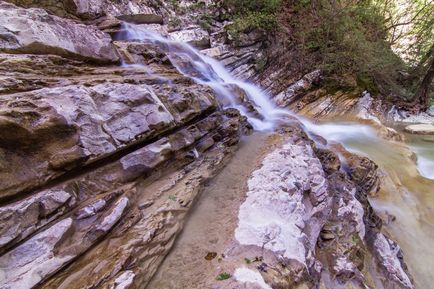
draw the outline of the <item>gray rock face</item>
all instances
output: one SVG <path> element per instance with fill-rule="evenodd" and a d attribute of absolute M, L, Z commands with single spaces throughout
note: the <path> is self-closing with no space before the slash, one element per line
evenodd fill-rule
<path fill-rule="evenodd" d="M 146 3 L 152 1 L 128 1 L 122 0 L 122 1 L 94 0 L 67 0 L 66 3 L 67 3 L 66 7 L 67 11 L 81 18 L 88 19 L 94 19 L 103 16 L 114 16 L 121 20 L 141 24 L 147 24 L 154 23 L 163 24 L 163 17 Z"/>
<path fill-rule="evenodd" d="M 296 145 L 289 143 L 271 153 L 264 159 L 261 169 L 255 171 L 249 181 L 249 189 L 246 202 L 240 207 L 239 224 L 235 234 L 236 239 L 243 245 L 252 245 L 261 246 L 282 255 L 287 260 L 292 260 L 298 262 L 303 266 L 308 267 L 306 257 L 313 254 L 312 249 L 308 242 L 310 236 L 314 243 L 325 220 L 308 219 L 310 215 L 322 214 L 326 215 L 330 209 L 330 200 L 327 196 L 328 192 L 328 184 L 324 176 L 320 161 L 314 157 L 310 146 Z M 312 228 L 318 227 L 317 232 L 305 232 L 304 228 L 308 226 Z M 310 191 L 311 197 L 307 206 L 308 200 L 304 200 L 305 191 Z"/>
<path fill-rule="evenodd" d="M 46 10 L 51 14 L 62 17 L 69 18 L 78 18 L 87 20 L 91 20 L 105 16 L 119 16 L 121 20 L 139 23 L 156 23 L 163 24 L 163 19 L 161 13 L 156 11 L 153 7 L 156 4 L 151 0 L 137 0 L 129 1 L 123 0 L 119 1 L 99 0 L 63 0 L 59 1 L 55 0 L 9 0 L 7 1 L 20 6 L 42 8 Z"/>
<path fill-rule="evenodd" d="M 2 109 L 0 116 L 0 127 L 5 133 L 0 138 L 0 142 L 5 150 L 14 155 L 12 146 L 18 144 L 23 149 L 30 151 L 37 149 L 38 153 L 27 157 L 40 167 L 38 171 L 24 167 L 21 172 L 28 170 L 29 174 L 12 176 L 10 172 L 0 173 L 0 179 L 4 180 L 0 192 L 1 197 L 14 195 L 21 190 L 41 183 L 62 173 L 61 169 L 70 169 L 84 162 L 89 163 L 113 153 L 120 148 L 140 140 L 146 139 L 183 124 L 207 110 L 216 109 L 216 103 L 209 89 L 196 85 L 194 90 L 174 89 L 169 88 L 159 91 L 157 96 L 151 86 L 143 84 L 139 85 L 112 83 L 104 83 L 89 87 L 77 85 L 43 89 L 3 98 L 0 102 Z M 39 162 L 37 157 L 44 155 L 46 162 Z M 22 159 L 22 153 L 15 158 Z"/>
<path fill-rule="evenodd" d="M 203 49 L 210 48 L 210 38 L 209 33 L 202 29 L 198 27 L 193 27 L 188 29 L 177 31 L 176 31 L 169 33 L 169 38 L 173 39 L 174 41 L 178 41 L 188 43 L 200 49 Z"/>
<path fill-rule="evenodd" d="M 25 238 L 47 223 L 53 220 L 64 212 L 67 208 L 73 204 L 74 200 L 70 193 L 60 190 L 49 190 L 37 194 L 17 203 L 6 206 L 0 207 L 0 218 L 1 222 L 0 227 L 0 252 L 8 246 L 12 242 L 16 242 Z"/>
<path fill-rule="evenodd" d="M 54 249 L 72 226 L 72 219 L 68 218 L 58 223 L 42 233 L 35 236 L 22 245 L 0 257 L 0 266 L 1 270 L 0 275 L 2 282 L 2 288 L 8 289 L 17 288 L 31 288 L 40 282 L 43 276 L 51 274 L 58 270 L 61 265 L 71 259 L 71 256 L 55 256 Z"/>
<path fill-rule="evenodd" d="M 53 54 L 102 62 L 117 62 L 119 59 L 108 35 L 96 29 L 96 27 L 79 24 L 73 21 L 49 15 L 45 10 L 39 9 L 24 9 L 2 1 L 0 1 L 0 51 L 15 53 L 46 54 Z"/>
<path fill-rule="evenodd" d="M 233 245 L 236 249 L 231 248 L 230 252 L 260 251 L 262 264 L 253 269 L 248 265 L 249 274 L 240 276 L 240 270 L 247 269 L 239 266 L 235 274 L 239 282 L 251 282 L 262 284 L 260 288 L 310 288 L 314 286 L 326 286 L 323 288 L 364 288 L 376 286 L 370 279 L 381 279 L 382 288 L 413 288 L 412 281 L 401 259 L 399 247 L 380 232 L 381 222 L 372 210 L 366 197 L 367 193 L 377 189 L 378 182 L 377 167 L 367 159 L 345 152 L 341 157 L 346 157 L 351 171 L 347 173 L 340 170 L 340 160 L 333 152 L 323 148 L 319 149 L 303 139 L 299 132 L 292 131 L 290 139 L 265 157 L 260 168 L 253 172 L 248 182 L 247 198 L 240 208 L 238 217 L 239 222 L 235 232 L 235 237 L 239 244 Z M 373 263 L 377 271 L 365 267 L 366 262 Z M 260 274 L 254 278 L 252 274 Z"/>
<path fill-rule="evenodd" d="M 395 282 L 404 288 L 414 288 L 412 282 L 403 269 L 399 255 L 401 254 L 399 246 L 394 242 L 386 237 L 382 234 L 377 234 L 373 243 L 375 252 L 379 261 L 387 275 L 391 279 L 389 284 L 393 284 Z"/>

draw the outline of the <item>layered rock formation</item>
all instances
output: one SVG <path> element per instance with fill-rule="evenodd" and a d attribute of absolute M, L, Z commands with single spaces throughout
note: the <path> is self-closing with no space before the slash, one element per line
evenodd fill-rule
<path fill-rule="evenodd" d="M 1 1 L 1 81 L 0 194 L 0 280 L 1 288 L 57 288 L 65 286 L 69 288 L 99 287 L 116 288 L 137 288 L 147 283 L 182 228 L 185 216 L 194 203 L 203 183 L 217 172 L 229 157 L 241 135 L 250 129 L 246 121 L 236 110 L 222 110 L 214 93 L 209 87 L 195 84 L 189 79 L 179 74 L 169 61 L 161 62 L 164 57 L 157 47 L 135 45 L 136 51 L 130 49 L 129 54 L 144 61 L 148 67 L 121 68 L 116 64 L 122 51 L 117 49 L 108 35 L 100 31 L 96 27 L 57 17 L 37 8 L 24 9 Z M 91 63 L 115 63 L 102 66 Z M 152 74 L 147 74 L 147 68 L 152 69 Z"/>
<path fill-rule="evenodd" d="M 203 49 L 203 53 L 219 58 L 235 75 L 249 77 L 255 73 L 254 57 L 260 57 L 263 35 L 254 31 L 241 38 L 235 49 L 228 45 L 229 36 L 224 33 L 225 20 L 218 21 L 208 30 L 189 20 L 189 15 L 200 16 L 206 9 L 187 13 L 176 10 L 170 4 L 157 1 L 15 1 L 0 1 L 0 214 L 0 288 L 145 288 L 180 232 L 205 183 L 212 178 L 232 155 L 241 136 L 250 132 L 251 126 L 237 109 L 223 109 L 229 103 L 209 87 L 179 73 L 178 69 L 188 70 L 192 63 L 175 61 L 166 46 L 151 42 L 112 41 L 109 36 L 124 32 L 120 20 L 138 23 L 144 28 L 164 33 L 171 39 L 184 41 Z M 369 160 L 347 155 L 349 171 L 344 171 L 337 156 L 325 148 L 317 148 L 295 124 L 285 129 L 286 143 L 265 158 L 262 166 L 251 178 L 246 202 L 240 209 L 240 225 L 235 235 L 241 246 L 251 246 L 253 251 L 267 251 L 260 274 L 255 268 L 237 270 L 235 288 L 240 288 L 253 277 L 271 288 L 311 288 L 330 279 L 337 284 L 372 284 L 365 275 L 365 260 L 371 260 L 380 276 L 386 276 L 389 281 L 379 280 L 384 288 L 412 288 L 411 279 L 406 273 L 398 247 L 380 232 L 380 223 L 365 196 L 377 186 L 376 168 Z M 319 73 L 315 71 L 276 97 L 284 103 L 312 86 Z M 225 87 L 248 113 L 261 117 L 241 88 L 233 84 Z M 181 24 L 175 25 L 163 17 L 179 17 Z M 195 6 L 192 1 L 181 1 L 185 10 Z M 264 270 L 271 265 L 277 270 Z"/>

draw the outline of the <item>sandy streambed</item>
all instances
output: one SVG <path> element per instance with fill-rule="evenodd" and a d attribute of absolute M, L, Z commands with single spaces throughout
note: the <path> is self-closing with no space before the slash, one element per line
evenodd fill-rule
<path fill-rule="evenodd" d="M 264 155 L 271 151 L 281 141 L 280 136 L 257 133 L 243 139 L 240 148 L 223 171 L 208 184 L 191 214 L 181 235 L 150 283 L 147 288 L 158 289 L 203 288 L 219 288 L 223 285 L 228 288 L 243 288 L 243 286 L 232 278 L 224 281 L 215 280 L 219 275 L 225 272 L 233 273 L 235 269 L 255 259 L 258 248 L 251 250 L 237 248 L 237 243 L 234 237 L 234 232 L 237 226 L 239 208 L 246 198 L 247 181 L 252 172 L 260 165 Z"/>

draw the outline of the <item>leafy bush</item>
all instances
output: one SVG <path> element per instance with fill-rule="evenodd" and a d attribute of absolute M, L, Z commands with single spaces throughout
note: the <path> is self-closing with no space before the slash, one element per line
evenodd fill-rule
<path fill-rule="evenodd" d="M 281 5 L 281 0 L 223 0 L 223 6 L 229 10 L 232 16 L 234 23 L 228 27 L 229 32 L 235 34 L 255 29 L 261 29 L 267 31 L 273 31 L 277 26 L 277 14 Z"/>

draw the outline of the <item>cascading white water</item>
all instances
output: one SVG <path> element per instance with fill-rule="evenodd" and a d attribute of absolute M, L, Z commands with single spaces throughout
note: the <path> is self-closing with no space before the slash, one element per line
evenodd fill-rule
<path fill-rule="evenodd" d="M 270 97 L 258 87 L 247 82 L 236 79 L 225 69 L 223 65 L 214 59 L 201 54 L 199 51 L 187 44 L 171 40 L 155 33 L 146 30 L 136 25 L 125 23 L 123 25 L 123 33 L 118 37 L 124 40 L 138 41 L 152 43 L 161 49 L 166 52 L 172 63 L 181 73 L 193 79 L 196 83 L 210 86 L 215 92 L 218 97 L 229 107 L 233 107 L 237 109 L 244 115 L 248 117 L 249 121 L 256 130 L 264 131 L 274 129 L 276 122 L 281 121 L 283 116 L 293 116 L 290 112 L 278 108 L 270 101 Z M 261 117 L 256 116 L 251 113 L 235 98 L 234 93 L 230 89 L 231 86 L 235 86 L 243 90 Z"/>

